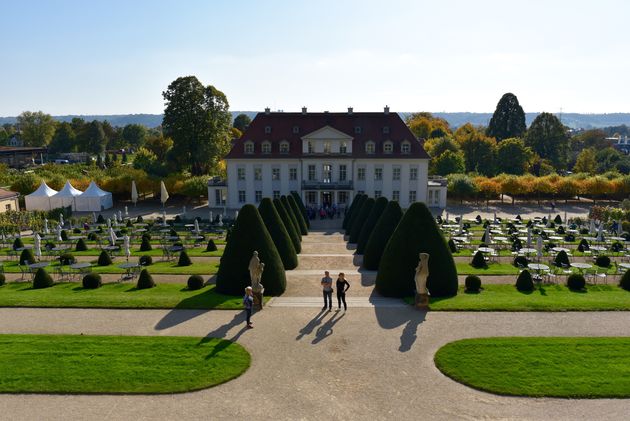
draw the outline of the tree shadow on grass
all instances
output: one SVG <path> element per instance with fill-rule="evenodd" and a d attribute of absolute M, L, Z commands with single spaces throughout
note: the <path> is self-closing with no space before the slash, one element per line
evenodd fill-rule
<path fill-rule="evenodd" d="M 401 353 L 409 351 L 417 339 L 417 331 L 419 326 L 426 318 L 427 311 L 420 311 L 416 309 L 411 305 L 402 307 L 388 307 L 375 305 L 375 314 L 380 327 L 386 329 L 394 329 L 404 325 L 400 338 L 400 345 L 398 349 Z M 373 292 L 371 297 L 381 297 L 375 292 Z"/>

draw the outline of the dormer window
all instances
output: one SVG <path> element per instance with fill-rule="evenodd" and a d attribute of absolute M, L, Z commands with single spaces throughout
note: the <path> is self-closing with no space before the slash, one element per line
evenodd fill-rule
<path fill-rule="evenodd" d="M 299 126 L 293 126 L 293 134 L 298 134 L 299 132 Z"/>
<path fill-rule="evenodd" d="M 390 133 L 390 129 L 389 126 L 384 126 L 382 130 L 383 134 L 388 134 Z"/>
<path fill-rule="evenodd" d="M 362 133 L 362 129 L 361 126 L 355 126 L 354 131 L 355 134 L 360 134 Z"/>
<path fill-rule="evenodd" d="M 265 126 L 265 134 L 270 134 L 271 132 L 271 126 Z"/>
<path fill-rule="evenodd" d="M 410 152 L 410 143 L 407 141 L 403 141 L 401 145 L 401 153 L 404 154 L 409 154 Z"/>
<path fill-rule="evenodd" d="M 375 152 L 375 143 L 371 141 L 370 141 L 366 143 L 365 148 L 367 154 L 374 154 Z"/>
<path fill-rule="evenodd" d="M 386 141 L 383 146 L 383 150 L 385 154 L 391 154 L 393 151 L 393 143 L 390 141 Z"/>
<path fill-rule="evenodd" d="M 271 152 L 271 143 L 267 141 L 266 141 L 262 143 L 261 150 L 263 154 L 270 154 Z"/>
<path fill-rule="evenodd" d="M 280 153 L 283 154 L 288 154 L 289 152 L 289 143 L 286 141 L 284 141 L 280 143 Z"/>
<path fill-rule="evenodd" d="M 244 150 L 245 154 L 253 154 L 254 152 L 254 143 L 251 141 L 246 141 L 244 145 Z"/>
<path fill-rule="evenodd" d="M 344 141 L 343 140 L 340 144 L 339 149 L 339 153 L 342 154 L 346 154 L 347 152 L 347 143 Z"/>

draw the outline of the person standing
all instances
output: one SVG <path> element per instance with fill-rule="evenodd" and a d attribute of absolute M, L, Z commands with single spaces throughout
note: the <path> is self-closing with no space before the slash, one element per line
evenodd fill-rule
<path fill-rule="evenodd" d="M 332 294 L 333 290 L 332 285 L 333 280 L 329 275 L 329 271 L 325 271 L 324 276 L 321 280 L 322 289 L 323 289 L 324 306 L 321 310 L 326 310 L 327 307 L 330 312 L 332 309 Z"/>
<path fill-rule="evenodd" d="M 347 309 L 346 298 L 346 292 L 350 287 L 350 285 L 345 278 L 345 275 L 342 271 L 338 276 L 336 283 L 337 292 L 338 308 L 341 309 L 341 304 L 343 301 L 344 311 L 348 310 Z"/>
<path fill-rule="evenodd" d="M 254 300 L 253 295 L 253 291 L 252 287 L 248 286 L 245 289 L 245 294 L 243 300 L 243 304 L 246 312 L 246 316 L 247 328 L 253 328 L 253 324 L 251 322 L 251 318 L 253 307 Z"/>

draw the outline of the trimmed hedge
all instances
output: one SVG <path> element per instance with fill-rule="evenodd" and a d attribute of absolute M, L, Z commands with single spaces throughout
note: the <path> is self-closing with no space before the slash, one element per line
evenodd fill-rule
<path fill-rule="evenodd" d="M 570 265 L 570 263 L 567 253 L 563 250 L 559 252 L 558 253 L 555 258 L 554 261 L 555 266 L 559 267 L 566 266 Z"/>
<path fill-rule="evenodd" d="M 385 247 L 380 263 L 376 280 L 376 288 L 383 296 L 402 297 L 412 295 L 415 289 L 414 275 L 420 252 L 429 253 L 429 274 L 427 282 L 427 287 L 432 297 L 440 297 L 453 296 L 457 294 L 458 284 L 457 270 L 451 253 L 428 207 L 422 202 L 417 202 L 412 204 L 402 218 Z"/>
<path fill-rule="evenodd" d="M 516 267 L 523 267 L 523 268 L 527 267 L 529 263 L 528 259 L 524 256 L 517 256 L 514 258 L 513 265 Z"/>
<path fill-rule="evenodd" d="M 288 195 L 286 198 L 298 222 L 299 227 L 302 235 L 308 235 L 308 226 L 305 218 L 295 200 L 292 195 Z"/>
<path fill-rule="evenodd" d="M 263 198 L 260 203 L 258 209 L 260 215 L 280 255 L 285 270 L 291 270 L 298 266 L 298 257 L 290 237 L 271 199 L 267 198 Z"/>
<path fill-rule="evenodd" d="M 214 239 L 209 239 L 205 252 L 210 252 L 217 251 L 218 249 L 216 245 L 213 240 Z"/>
<path fill-rule="evenodd" d="M 85 242 L 81 237 L 77 242 L 75 246 L 75 251 L 81 252 L 82 251 L 86 251 L 88 250 L 87 246 Z"/>
<path fill-rule="evenodd" d="M 476 275 L 468 275 L 465 279 L 465 292 L 472 293 L 476 293 L 480 292 L 481 286 L 481 279 Z"/>
<path fill-rule="evenodd" d="M 484 255 L 481 251 L 477 251 L 474 255 L 472 260 L 471 262 L 471 266 L 478 269 L 485 268 L 487 267 L 487 264 Z"/>
<path fill-rule="evenodd" d="M 403 216 L 403 213 L 397 201 L 389 201 L 376 224 L 367 242 L 364 253 L 363 266 L 369 270 L 378 270 L 383 252 L 387 243 Z"/>
<path fill-rule="evenodd" d="M 187 286 L 189 290 L 198 290 L 202 288 L 203 288 L 205 282 L 202 276 L 200 275 L 192 275 L 188 278 L 187 282 Z"/>
<path fill-rule="evenodd" d="M 144 255 L 139 257 L 139 265 L 143 266 L 147 266 L 152 265 L 153 261 L 152 257 L 148 255 Z"/>
<path fill-rule="evenodd" d="M 3 286 L 6 282 L 6 278 L 4 274 L 5 273 L 0 273 L 0 286 Z"/>
<path fill-rule="evenodd" d="M 295 250 L 298 255 L 301 251 L 301 238 L 297 229 L 293 223 L 293 221 L 286 209 L 284 205 L 280 199 L 274 199 L 273 202 L 275 208 L 284 224 L 293 244 Z"/>
<path fill-rule="evenodd" d="M 388 201 L 385 197 L 379 197 L 374 203 L 370 212 L 366 220 L 361 229 L 359 236 L 358 235 L 356 254 L 363 254 L 367 245 L 370 236 L 375 226 L 387 205 Z"/>
<path fill-rule="evenodd" d="M 348 242 L 357 244 L 361 230 L 367 219 L 376 201 L 372 198 L 369 198 L 364 201 L 360 211 L 357 216 L 354 220 L 351 228 Z"/>
<path fill-rule="evenodd" d="M 83 288 L 88 289 L 96 289 L 102 286 L 102 279 L 100 274 L 96 273 L 89 273 L 84 276 L 82 280 L 82 284 Z"/>
<path fill-rule="evenodd" d="M 533 279 L 531 273 L 527 270 L 523 270 L 518 276 L 516 282 L 516 287 L 518 291 L 525 292 L 530 292 L 534 290 L 534 286 Z"/>
<path fill-rule="evenodd" d="M 447 244 L 448 244 L 449 249 L 451 252 L 452 253 L 456 253 L 458 252 L 458 248 L 457 245 L 453 239 L 449 239 Z"/>
<path fill-rule="evenodd" d="M 559 214 L 555 216 L 554 221 L 557 224 L 561 224 L 563 223 L 562 219 Z"/>
<path fill-rule="evenodd" d="M 67 252 L 62 254 L 59 257 L 59 261 L 60 265 L 71 265 L 77 262 L 74 256 L 70 253 Z"/>
<path fill-rule="evenodd" d="M 356 207 L 356 205 L 358 201 L 362 195 L 355 195 L 350 205 L 346 210 L 342 223 L 342 228 L 346 231 L 347 227 L 350 217 L 353 211 Z"/>
<path fill-rule="evenodd" d="M 141 242 L 140 249 L 141 252 L 150 251 L 152 250 L 152 246 L 149 238 L 143 235 L 142 238 Z"/>
<path fill-rule="evenodd" d="M 302 231 L 301 227 L 293 210 L 290 205 L 286 196 L 282 196 L 281 195 L 280 200 L 289 218 L 290 218 L 294 228 L 299 237 L 301 242 Z"/>
<path fill-rule="evenodd" d="M 248 269 L 249 263 L 254 251 L 258 251 L 260 259 L 265 265 L 261 281 L 264 286 L 266 294 L 274 296 L 282 294 L 286 288 L 286 277 L 282 261 L 275 245 L 257 209 L 251 203 L 242 207 L 234 224 L 232 234 L 221 258 L 216 281 L 216 290 L 221 293 L 231 295 L 242 295 L 245 287 L 250 285 L 250 278 Z"/>
<path fill-rule="evenodd" d="M 112 264 L 112 261 L 110 256 L 107 252 L 103 250 L 100 254 L 97 262 L 98 266 L 107 266 Z"/>
<path fill-rule="evenodd" d="M 610 257 L 604 255 L 600 255 L 596 257 L 595 261 L 595 265 L 599 267 L 606 268 L 610 267 L 611 263 L 611 261 Z"/>
<path fill-rule="evenodd" d="M 19 248 L 23 248 L 24 246 L 22 239 L 18 237 L 14 239 L 13 244 L 12 246 L 13 250 L 17 250 Z"/>
<path fill-rule="evenodd" d="M 574 274 L 569 275 L 567 279 L 567 285 L 569 289 L 579 291 L 579 290 L 583 290 L 585 288 L 586 282 L 584 276 L 581 274 L 574 273 Z"/>
<path fill-rule="evenodd" d="M 310 222 L 306 208 L 303 202 L 301 197 L 296 191 L 292 191 L 290 194 L 294 199 L 299 208 L 304 219 L 306 223 L 307 228 L 310 228 Z"/>
<path fill-rule="evenodd" d="M 352 210 L 346 225 L 345 231 L 346 235 L 350 235 L 350 232 L 356 218 L 362 208 L 363 204 L 368 197 L 369 196 L 362 194 L 364 195 L 358 195 L 358 198 Z"/>
<path fill-rule="evenodd" d="M 23 249 L 20 255 L 19 262 L 20 265 L 31 264 L 35 263 L 35 258 L 32 249 Z"/>
<path fill-rule="evenodd" d="M 589 250 L 590 248 L 588 241 L 585 239 L 581 239 L 577 247 L 578 251 L 583 252 Z"/>
<path fill-rule="evenodd" d="M 186 251 L 187 250 L 182 250 L 180 253 L 178 261 L 177 266 L 188 266 L 192 265 L 192 262 Z"/>
<path fill-rule="evenodd" d="M 146 289 L 151 288 L 156 286 L 156 285 L 151 275 L 148 270 L 149 269 L 143 269 L 140 274 L 137 283 L 136 288 L 139 289 Z"/>
<path fill-rule="evenodd" d="M 625 290 L 628 291 L 630 291 L 630 270 L 627 270 L 623 275 L 620 280 L 620 287 Z"/>
<path fill-rule="evenodd" d="M 36 273 L 33 279 L 33 289 L 39 289 L 51 287 L 54 283 L 52 278 L 47 272 L 44 268 L 39 268 Z"/>
<path fill-rule="evenodd" d="M 97 218 L 97 223 L 100 224 L 104 224 L 106 222 L 102 214 L 99 214 Z"/>
<path fill-rule="evenodd" d="M 68 235 L 66 230 L 61 230 L 60 235 L 61 239 L 64 241 L 68 241 Z"/>

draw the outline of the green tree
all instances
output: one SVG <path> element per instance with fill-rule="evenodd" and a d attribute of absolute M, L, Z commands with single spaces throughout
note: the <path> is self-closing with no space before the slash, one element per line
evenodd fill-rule
<path fill-rule="evenodd" d="M 286 196 L 283 195 L 279 198 L 286 212 L 288 217 L 289 217 L 294 228 L 301 241 L 302 232 L 302 228 L 293 209 L 290 204 Z"/>
<path fill-rule="evenodd" d="M 107 141 L 102 125 L 98 120 L 94 120 L 83 127 L 77 135 L 77 144 L 80 151 L 100 155 L 105 151 Z"/>
<path fill-rule="evenodd" d="M 0 126 L 0 146 L 2 146 L 6 145 L 9 138 L 9 134 L 7 130 L 4 127 Z"/>
<path fill-rule="evenodd" d="M 597 165 L 596 154 L 594 148 L 586 148 L 579 153 L 575 164 L 572 171 L 579 173 L 585 173 L 594 174 L 596 170 Z"/>
<path fill-rule="evenodd" d="M 373 198 L 367 198 L 363 203 L 359 212 L 356 218 L 354 218 L 351 228 L 349 238 L 349 243 L 357 243 L 361 230 L 367 219 L 374 205 L 375 201 Z"/>
<path fill-rule="evenodd" d="M 378 270 L 383 251 L 392 234 L 395 230 L 403 214 L 402 210 L 397 201 L 390 201 L 385 208 L 378 220 L 368 239 L 364 252 L 363 266 L 369 270 Z"/>
<path fill-rule="evenodd" d="M 302 213 L 293 196 L 293 195 L 289 194 L 286 198 L 292 211 L 295 216 L 298 223 L 300 229 L 301 235 L 308 235 L 308 227 L 305 216 Z"/>
<path fill-rule="evenodd" d="M 147 130 L 145 126 L 138 124 L 128 124 L 123 128 L 122 133 L 122 138 L 125 144 L 135 148 L 137 148 L 144 145 L 147 135 Z"/>
<path fill-rule="evenodd" d="M 630 168 L 630 157 L 611 147 L 608 147 L 597 151 L 596 155 L 597 167 L 596 169 L 597 173 L 603 173 L 615 170 L 627 175 Z"/>
<path fill-rule="evenodd" d="M 434 117 L 431 113 L 425 112 L 421 112 L 413 114 L 407 118 L 406 122 L 409 128 L 418 139 L 426 139 L 442 137 L 449 135 L 451 132 L 450 127 L 447 121 L 441 118 Z"/>
<path fill-rule="evenodd" d="M 49 144 L 55 132 L 56 124 L 51 115 L 39 111 L 35 112 L 25 111 L 17 117 L 17 125 L 20 131 L 20 136 L 23 141 L 25 146 L 45 146 Z"/>
<path fill-rule="evenodd" d="M 565 168 L 567 163 L 569 142 L 566 130 L 558 118 L 552 114 L 543 112 L 533 121 L 525 136 L 525 144 L 529 147 L 542 158 L 548 160 L 558 169 Z"/>
<path fill-rule="evenodd" d="M 488 136 L 493 137 L 498 141 L 509 138 L 520 137 L 526 132 L 526 123 L 524 110 L 520 105 L 516 96 L 511 93 L 506 93 L 501 98 L 489 123 L 486 133 Z"/>
<path fill-rule="evenodd" d="M 358 194 L 356 195 L 355 195 L 350 205 L 347 209 L 344 216 L 342 223 L 342 227 L 344 230 L 348 229 L 348 224 L 351 218 L 352 213 L 356 208 L 357 203 L 361 197 L 362 195 Z"/>
<path fill-rule="evenodd" d="M 154 153 L 157 159 L 161 161 L 165 160 L 169 152 L 172 148 L 174 143 L 171 138 L 166 138 L 160 134 L 158 135 L 152 135 L 147 138 L 145 142 L 144 147 Z"/>
<path fill-rule="evenodd" d="M 270 198 L 263 198 L 259 205 L 258 210 L 265 225 L 268 230 L 282 260 L 285 270 L 290 270 L 297 267 L 298 259 L 294 246 L 286 228 L 279 214 Z"/>
<path fill-rule="evenodd" d="M 430 163 L 433 174 L 445 176 L 451 174 L 465 172 L 465 160 L 462 152 L 453 152 L 449 150 L 435 158 L 431 159 Z"/>
<path fill-rule="evenodd" d="M 424 142 L 424 148 L 431 158 L 435 158 L 441 155 L 447 151 L 451 151 L 456 153 L 461 151 L 459 143 L 455 141 L 452 137 L 442 137 L 430 139 Z"/>
<path fill-rule="evenodd" d="M 466 124 L 458 129 L 455 134 L 455 138 L 459 143 L 465 159 L 466 171 L 471 172 L 477 172 L 487 176 L 493 175 L 496 156 L 496 140 L 487 136 L 481 131 L 469 124 Z"/>
<path fill-rule="evenodd" d="M 51 153 L 65 153 L 73 151 L 75 148 L 76 136 L 73 129 L 71 123 L 63 122 L 58 124 L 54 135 L 49 145 L 48 150 Z"/>
<path fill-rule="evenodd" d="M 522 139 L 513 138 L 503 140 L 497 144 L 496 167 L 498 173 L 502 173 L 520 175 L 524 174 L 528 170 L 529 163 L 533 156 L 532 150 L 526 146 Z"/>
<path fill-rule="evenodd" d="M 358 238 L 357 245 L 356 254 L 363 254 L 370 236 L 378 220 L 387 206 L 388 200 L 384 197 L 379 197 L 375 202 L 365 222 L 362 227 Z"/>
<path fill-rule="evenodd" d="M 242 133 L 247 129 L 251 122 L 251 118 L 247 115 L 242 113 L 238 115 L 237 115 L 233 123 L 233 127 L 237 129 Z"/>
<path fill-rule="evenodd" d="M 585 148 L 594 148 L 597 150 L 604 149 L 610 145 L 609 141 L 606 140 L 606 132 L 600 129 L 594 129 L 590 130 L 586 130 L 575 135 L 571 139 L 571 149 L 576 152 L 578 152 Z"/>
<path fill-rule="evenodd" d="M 449 195 L 454 198 L 460 199 L 460 201 L 474 197 L 477 191 L 474 183 L 471 178 L 464 174 L 453 174 L 448 177 L 448 181 L 447 190 Z"/>
<path fill-rule="evenodd" d="M 301 238 L 298 232 L 298 230 L 294 225 L 292 220 L 280 199 L 273 199 L 273 203 L 286 229 L 293 244 L 295 250 L 297 254 L 301 253 Z"/>
<path fill-rule="evenodd" d="M 364 194 L 358 194 L 357 197 L 357 202 L 352 205 L 351 212 L 349 216 L 346 224 L 345 233 L 349 236 L 354 222 L 360 212 L 361 209 L 365 200 L 367 200 L 368 196 Z"/>
<path fill-rule="evenodd" d="M 230 144 L 229 132 L 231 124 L 231 116 L 229 112 L 229 105 L 226 97 L 223 93 L 212 86 L 204 87 L 196 77 L 192 76 L 178 78 L 172 82 L 163 94 L 166 104 L 163 121 L 163 129 L 164 135 L 173 139 L 173 152 L 170 157 L 178 169 L 189 169 L 193 175 L 201 175 L 207 173 L 210 168 L 214 168 L 229 150 Z"/>
<path fill-rule="evenodd" d="M 308 228 L 310 229 L 310 222 L 309 220 L 307 211 L 305 206 L 300 196 L 296 191 L 292 191 L 290 194 L 294 199 L 300 210 L 307 227 Z"/>

